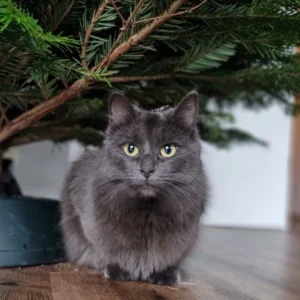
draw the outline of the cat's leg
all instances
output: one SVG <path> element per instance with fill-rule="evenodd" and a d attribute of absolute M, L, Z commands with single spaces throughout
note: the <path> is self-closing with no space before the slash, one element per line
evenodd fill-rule
<path fill-rule="evenodd" d="M 62 217 L 62 228 L 64 240 L 65 249 L 67 256 L 69 260 L 83 266 L 92 267 L 96 267 L 95 260 L 95 256 L 93 246 L 89 242 L 84 235 L 83 229 L 80 220 L 73 207 L 71 201 L 62 203 L 63 212 Z"/>
<path fill-rule="evenodd" d="M 168 267 L 168 268 L 162 271 L 157 272 L 153 272 L 147 279 L 146 281 L 147 281 L 154 284 L 165 285 L 172 286 L 179 285 L 180 283 L 180 272 L 178 268 L 179 267 L 171 266 L 173 267 Z"/>
<path fill-rule="evenodd" d="M 80 229 L 80 220 L 76 217 L 71 220 L 68 220 L 67 224 L 65 224 L 64 229 L 65 251 L 66 249 L 67 258 L 71 261 L 75 262 L 80 265 L 83 265 L 93 267 L 93 258 L 94 252 L 92 247 L 85 237 Z"/>
<path fill-rule="evenodd" d="M 104 271 L 104 274 L 105 278 L 120 281 L 130 281 L 134 280 L 128 271 L 127 271 L 123 269 L 117 264 L 111 264 L 107 265 Z"/>

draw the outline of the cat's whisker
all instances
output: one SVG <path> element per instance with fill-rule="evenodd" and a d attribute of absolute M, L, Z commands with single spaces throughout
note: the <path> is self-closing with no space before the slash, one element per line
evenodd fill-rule
<path fill-rule="evenodd" d="M 187 194 L 187 193 L 180 189 L 175 185 L 173 185 L 172 188 L 175 189 L 177 193 L 184 197 L 186 203 L 188 200 L 190 204 L 188 205 L 187 206 L 189 210 L 189 211 L 193 212 L 194 208 L 196 208 L 195 206 L 199 205 Z M 179 202 L 181 202 L 180 200 L 179 198 Z"/>
<path fill-rule="evenodd" d="M 170 195 L 172 195 L 172 197 L 178 200 L 180 200 L 178 201 L 177 200 L 179 207 L 180 205 L 180 211 L 182 211 L 183 207 L 183 205 L 181 201 L 180 201 L 181 200 L 176 194 L 175 197 L 173 192 L 172 194 L 172 190 L 171 190 L 169 185 L 168 187 L 165 183 L 164 188 L 164 189 L 168 191 Z"/>

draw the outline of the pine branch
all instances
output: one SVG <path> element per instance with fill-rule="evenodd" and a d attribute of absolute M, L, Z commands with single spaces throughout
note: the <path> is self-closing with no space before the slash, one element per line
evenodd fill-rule
<path fill-rule="evenodd" d="M 75 97 L 80 95 L 80 94 L 86 87 L 85 81 L 86 80 L 82 79 L 77 81 L 71 86 L 67 89 L 63 91 L 58 95 L 38 105 L 24 113 L 15 119 L 11 121 L 10 125 L 3 128 L 0 133 L 0 143 L 16 133 L 26 128 L 30 125 L 36 121 L 40 119 L 61 105 L 65 102 Z"/>
<path fill-rule="evenodd" d="M 81 62 L 83 67 L 87 70 L 88 70 L 88 66 L 86 60 L 86 56 L 88 44 L 94 28 L 96 23 L 99 19 L 101 15 L 104 11 L 106 7 L 110 2 L 110 0 L 104 0 L 99 6 L 97 11 L 94 13 L 90 24 L 86 31 L 84 39 L 82 46 L 81 57 Z"/>
<path fill-rule="evenodd" d="M 76 81 L 67 89 L 63 91 L 56 96 L 40 104 L 24 113 L 12 121 L 10 125 L 3 128 L 0 133 L 0 142 L 1 142 L 12 136 L 21 130 L 26 128 L 33 123 L 37 121 L 67 101 L 81 94 L 81 92 L 87 89 L 88 85 L 95 81 L 92 77 L 87 79 L 80 79 Z M 161 18 L 153 20 L 149 25 L 147 25 L 138 32 L 132 36 L 125 42 L 124 42 L 113 51 L 105 66 L 105 67 L 110 65 L 114 62 L 122 55 L 130 50 L 131 48 L 147 38 L 154 30 L 172 17 L 172 15 L 188 0 L 175 0 L 166 11 L 163 12 Z M 103 5 L 103 10 L 99 8 L 98 13 L 100 16 L 106 5 Z M 103 3 L 107 4 L 109 0 L 105 0 Z M 89 35 L 87 33 L 87 40 L 89 39 Z M 91 27 L 90 31 L 92 31 Z"/>
<path fill-rule="evenodd" d="M 5 121 L 7 125 L 10 125 L 10 121 L 7 116 L 6 114 L 7 108 L 4 108 L 0 102 L 0 108 L 1 118 Z"/>
<path fill-rule="evenodd" d="M 198 73 L 201 71 L 218 67 L 223 63 L 227 61 L 231 57 L 235 54 L 235 49 L 236 45 L 232 43 L 224 43 L 221 39 L 221 41 L 213 39 L 206 44 L 202 42 L 196 45 L 190 50 L 186 53 L 182 60 L 177 64 L 176 71 L 182 71 L 190 73 Z"/>
<path fill-rule="evenodd" d="M 2 69 L 2 68 L 6 63 L 9 58 L 12 54 L 13 53 L 9 52 L 2 58 L 1 57 L 0 64 L 0 69 Z"/>
<path fill-rule="evenodd" d="M 43 141 L 46 140 L 50 140 L 56 142 L 64 142 L 69 140 L 76 139 L 85 145 L 86 144 L 98 146 L 102 143 L 104 137 L 104 133 L 100 131 L 95 130 L 91 128 L 82 128 L 78 126 L 70 126 L 72 127 L 64 126 L 55 126 L 47 125 L 47 127 L 41 126 L 30 128 L 24 132 L 20 135 L 16 135 L 3 144 L 1 148 L 7 149 L 11 147 L 23 145 L 30 143 Z"/>
<path fill-rule="evenodd" d="M 34 39 L 36 44 L 40 44 L 42 43 L 47 44 L 51 44 L 58 47 L 65 46 L 70 46 L 76 44 L 76 42 L 66 37 L 56 36 L 49 32 L 45 32 L 32 16 L 27 13 L 23 12 L 12 0 L 0 0 L 0 32 L 4 32 L 11 29 L 11 24 L 18 27 L 23 31 L 23 35 L 26 34 L 31 38 Z"/>
<path fill-rule="evenodd" d="M 300 3 L 298 6 L 294 1 L 295 7 L 288 6 L 290 5 L 284 1 L 281 1 L 281 3 L 276 3 L 276 1 L 264 1 L 257 5 L 257 1 L 248 1 L 252 3 L 242 3 L 240 4 L 221 1 L 211 1 L 207 6 L 202 8 L 190 15 L 185 16 L 188 18 L 192 18 L 196 17 L 202 20 L 208 20 L 212 19 L 217 21 L 224 19 L 231 19 L 235 18 L 240 19 L 257 19 L 272 20 L 283 19 L 294 20 L 299 19 L 299 9 Z"/>
<path fill-rule="evenodd" d="M 27 107 L 31 107 L 34 105 L 41 103 L 43 99 L 41 95 L 38 90 L 31 92 L 26 87 L 14 86 L 13 86 L 9 88 L 11 89 L 3 90 L 3 92 L 0 88 L 0 102 L 2 105 L 7 107 L 12 110 L 16 109 L 21 112 L 25 111 L 29 108 Z"/>
<path fill-rule="evenodd" d="M 3 66 L 0 70 L 0 103 L 5 107 L 9 105 L 7 116 L 12 120 L 4 126 L 0 134 L 0 143 L 4 143 L 28 134 L 35 126 L 31 125 L 36 122 L 38 126 L 47 122 L 50 128 L 52 121 L 63 122 L 56 126 L 62 128 L 78 124 L 101 130 L 105 125 L 106 117 L 97 113 L 104 113 L 103 100 L 93 104 L 92 98 L 96 95 L 98 99 L 105 99 L 111 84 L 129 94 L 136 103 L 142 102 L 146 108 L 166 103 L 172 103 L 189 90 L 197 88 L 206 99 L 200 103 L 204 116 L 209 114 L 205 109 L 207 101 L 213 101 L 219 109 L 242 103 L 249 109 L 266 107 L 276 102 L 286 109 L 291 109 L 286 97 L 279 97 L 282 88 L 288 91 L 300 91 L 300 64 L 285 54 L 286 46 L 291 47 L 299 41 L 300 14 L 294 12 L 293 0 L 256 0 L 243 2 L 218 0 L 187 1 L 173 0 L 155 1 L 156 7 L 151 7 L 154 1 L 134 0 L 98 0 L 76 0 L 66 17 L 64 16 L 72 0 L 52 1 L 39 0 L 40 4 L 36 10 L 27 10 L 26 5 L 34 5 L 32 1 L 27 1 L 24 9 L 37 18 L 36 25 L 43 23 L 41 12 L 51 6 L 47 27 L 53 27 L 58 22 L 63 24 L 61 34 L 81 37 L 82 47 L 66 53 L 52 46 L 54 41 L 45 37 L 41 38 L 32 33 L 32 26 L 26 27 L 34 18 L 23 19 L 18 23 L 19 14 L 13 14 L 11 19 L 0 18 L 0 27 L 4 25 L 3 21 L 8 20 L 9 24 L 0 37 L 0 62 Z M 244 141 L 254 139 L 249 135 L 233 130 L 224 130 L 223 123 L 217 121 L 217 115 L 212 115 L 205 125 L 206 133 L 204 139 L 220 146 L 228 145 L 230 140 Z M 101 126 L 90 120 L 92 113 L 96 120 L 101 119 Z M 12 0 L 0 0 L 0 16 L 4 15 L 1 4 Z M 0 114 L 0 123 L 5 123 L 4 116 Z M 95 16 L 106 2 L 97 19 Z M 77 21 L 83 16 L 83 26 Z M 91 87 L 96 88 L 97 83 L 98 91 L 92 91 Z M 76 134 L 76 137 L 84 138 L 82 134 Z M 77 61 L 81 58 L 85 63 Z M 30 97 L 30 92 L 36 96 Z M 57 139 L 49 134 L 53 140 Z"/>
<path fill-rule="evenodd" d="M 142 81 L 152 81 L 164 79 L 186 78 L 201 80 L 217 81 L 221 81 L 222 77 L 203 75 L 199 75 L 180 73 L 168 73 L 166 74 L 161 74 L 149 76 L 134 76 L 114 77 L 108 77 L 107 80 L 108 80 L 112 83 L 124 82 L 125 83 L 129 82 Z"/>
<path fill-rule="evenodd" d="M 192 12 L 197 9 L 203 5 L 207 2 L 207 0 L 203 0 L 202 2 L 197 5 L 183 11 L 176 13 L 175 13 L 170 17 L 175 17 L 188 14 Z M 159 19 L 161 16 L 156 16 L 158 17 L 154 17 L 142 20 L 136 21 L 135 20 L 134 24 L 144 23 L 155 20 L 155 19 Z"/>
<path fill-rule="evenodd" d="M 63 22 L 70 12 L 76 1 L 77 0 L 72 0 L 72 1 L 68 7 L 67 8 L 65 12 L 61 17 L 56 24 L 54 24 L 50 30 L 52 32 L 56 31 L 58 29 L 62 22 Z"/>
<path fill-rule="evenodd" d="M 13 86 L 15 82 L 21 78 L 24 78 L 25 74 L 24 74 L 30 60 L 29 52 L 19 50 L 15 45 L 7 43 L 2 42 L 0 37 L 0 50 L 1 48 L 0 55 L 0 85 L 5 86 Z"/>
<path fill-rule="evenodd" d="M 42 80 L 38 82 L 38 84 L 41 90 L 43 98 L 45 99 L 43 100 L 48 100 L 48 97 L 45 85 L 45 84 Z"/>
<path fill-rule="evenodd" d="M 163 14 L 158 18 L 154 20 L 148 25 L 142 28 L 142 29 L 120 45 L 110 54 L 103 59 L 94 69 L 95 70 L 102 68 L 107 68 L 112 64 L 122 55 L 128 52 L 131 48 L 147 38 L 155 29 L 165 22 L 170 19 L 175 12 L 188 0 L 175 0 L 167 10 L 163 12 Z"/>
<path fill-rule="evenodd" d="M 228 149 L 230 145 L 235 144 L 241 145 L 248 144 L 255 144 L 263 147 L 267 147 L 268 143 L 261 139 L 257 138 L 250 134 L 242 130 L 234 128 L 224 129 L 220 127 L 211 127 L 203 125 L 200 129 L 200 134 L 202 139 L 208 143 L 212 144 L 217 147 L 223 149 Z"/>
<path fill-rule="evenodd" d="M 118 15 L 122 22 L 123 26 L 125 25 L 126 21 L 120 12 L 117 6 L 116 5 L 114 0 L 110 0 L 110 1 L 112 5 L 116 11 Z"/>
<path fill-rule="evenodd" d="M 46 2 L 48 3 L 43 4 L 45 3 L 38 1 L 39 3 L 35 6 L 39 8 L 37 9 L 33 9 L 34 12 L 38 10 L 39 13 L 41 13 L 41 18 L 40 16 L 41 23 L 45 26 L 43 27 L 49 28 L 55 7 L 61 4 L 59 3 L 63 1 L 57 0 L 50 0 Z M 26 10 L 26 7 L 25 8 Z"/>
<path fill-rule="evenodd" d="M 10 147 L 19 146 L 31 143 L 38 142 L 45 140 L 59 141 L 61 139 L 67 138 L 70 134 L 71 129 L 67 128 L 57 127 L 59 128 L 55 128 L 47 127 L 49 128 L 44 128 L 44 133 L 35 133 L 33 130 L 33 133 L 30 129 L 28 133 L 25 132 L 21 135 L 16 136 L 8 140 L 8 142 L 4 143 L 4 148 L 7 148 L 6 149 Z"/>
<path fill-rule="evenodd" d="M 93 70 L 98 70 L 102 68 L 107 62 L 112 54 L 114 50 L 119 43 L 122 38 L 123 34 L 124 34 L 131 23 L 131 22 L 133 18 L 138 12 L 141 8 L 144 3 L 144 0 L 140 0 L 138 4 L 133 11 L 125 23 L 120 30 L 119 34 L 117 38 L 109 51 L 104 58 L 98 65 L 93 68 Z"/>

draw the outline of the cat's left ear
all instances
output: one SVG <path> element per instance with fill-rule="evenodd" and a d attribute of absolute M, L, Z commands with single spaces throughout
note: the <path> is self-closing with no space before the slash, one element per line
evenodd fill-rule
<path fill-rule="evenodd" d="M 191 127 L 196 126 L 198 111 L 198 96 L 197 92 L 193 91 L 186 95 L 183 100 L 179 103 L 175 110 L 175 121 L 179 123 L 185 127 Z"/>

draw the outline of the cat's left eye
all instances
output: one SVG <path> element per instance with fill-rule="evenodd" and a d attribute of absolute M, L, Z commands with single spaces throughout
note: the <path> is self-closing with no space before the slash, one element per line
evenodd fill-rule
<path fill-rule="evenodd" d="M 160 154 L 164 157 L 169 158 L 175 155 L 176 151 L 177 150 L 175 145 L 171 144 L 170 144 L 163 146 L 160 150 Z"/>

